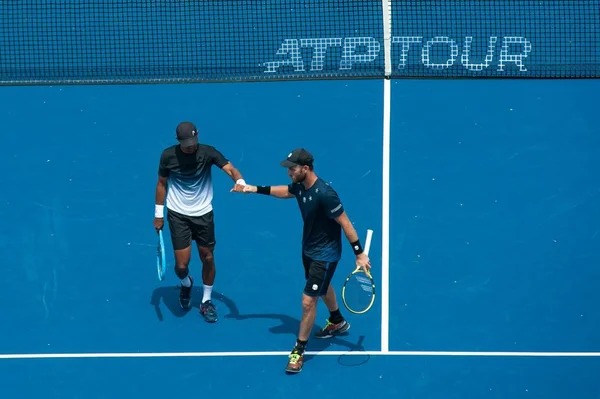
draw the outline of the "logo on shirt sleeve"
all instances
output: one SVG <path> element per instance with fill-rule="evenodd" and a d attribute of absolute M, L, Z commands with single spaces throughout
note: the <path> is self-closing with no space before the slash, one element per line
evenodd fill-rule
<path fill-rule="evenodd" d="M 330 210 L 331 213 L 334 213 L 337 212 L 340 208 L 341 210 L 342 204 L 339 204 L 339 205 L 334 208 L 335 209 Z"/>

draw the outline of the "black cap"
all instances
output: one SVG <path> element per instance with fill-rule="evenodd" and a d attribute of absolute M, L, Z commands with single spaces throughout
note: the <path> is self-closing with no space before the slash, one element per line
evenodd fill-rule
<path fill-rule="evenodd" d="M 306 150 L 304 148 L 300 148 L 292 151 L 285 160 L 281 162 L 281 166 L 289 168 L 297 165 L 304 166 L 308 166 L 312 167 L 314 160 L 313 156 Z"/>
<path fill-rule="evenodd" d="M 182 122 L 177 126 L 176 131 L 176 137 L 177 139 L 183 147 L 187 147 L 192 146 L 198 144 L 198 131 L 196 127 L 193 123 L 189 122 Z"/>

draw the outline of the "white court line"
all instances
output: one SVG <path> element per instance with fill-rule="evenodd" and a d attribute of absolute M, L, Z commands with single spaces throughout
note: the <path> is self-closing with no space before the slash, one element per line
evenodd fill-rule
<path fill-rule="evenodd" d="M 59 359 L 82 358 L 163 358 L 186 357 L 245 357 L 288 356 L 290 351 L 258 351 L 256 352 L 187 352 L 139 353 L 70 353 L 36 354 L 0 354 L 0 360 L 5 359 Z M 327 356 L 339 356 L 343 355 L 354 356 L 362 356 L 366 355 L 387 357 L 385 356 L 405 356 L 426 357 L 455 356 L 478 357 L 600 357 L 600 352 L 484 352 L 462 351 L 390 351 L 386 352 L 378 351 L 327 351 L 315 352 L 307 351 L 306 355 Z"/>
<path fill-rule="evenodd" d="M 389 351 L 389 256 L 390 204 L 390 120 L 391 82 L 387 78 L 384 82 L 384 105 L 383 128 L 383 144 L 382 187 L 382 222 L 381 247 L 382 251 L 381 256 L 381 287 L 380 291 L 381 295 L 381 352 L 386 353 Z"/>
<path fill-rule="evenodd" d="M 383 81 L 383 132 L 382 175 L 382 222 L 381 247 L 382 251 L 381 256 L 381 287 L 380 291 L 381 295 L 381 353 L 389 353 L 389 251 L 390 181 L 390 147 L 391 103 L 391 81 L 390 77 L 392 73 L 391 41 L 392 31 L 391 25 L 392 21 L 391 14 L 392 12 L 390 0 L 382 0 L 383 25 L 385 68 L 385 73 L 386 77 Z"/>

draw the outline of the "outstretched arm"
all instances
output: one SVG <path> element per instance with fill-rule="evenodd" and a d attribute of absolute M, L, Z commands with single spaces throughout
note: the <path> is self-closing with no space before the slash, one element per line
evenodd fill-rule
<path fill-rule="evenodd" d="M 236 184 L 239 184 L 244 185 L 243 177 L 240 171 L 235 167 L 233 165 L 231 162 L 226 163 L 221 169 L 228 175 L 229 175 Z"/>
<path fill-rule="evenodd" d="M 272 196 L 278 198 L 284 199 L 295 198 L 294 194 L 290 193 L 287 185 L 267 186 L 260 186 L 246 185 L 238 192 L 249 193 L 254 193 Z"/>
<path fill-rule="evenodd" d="M 212 146 L 208 146 L 208 155 L 211 160 L 213 164 L 217 166 L 229 176 L 235 183 L 234 188 L 230 191 L 236 191 L 245 185 L 245 182 L 242 175 L 238 169 L 218 150 Z"/>

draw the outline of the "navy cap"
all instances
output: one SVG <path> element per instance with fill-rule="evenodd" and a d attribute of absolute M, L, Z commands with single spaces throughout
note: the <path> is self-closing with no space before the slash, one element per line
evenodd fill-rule
<path fill-rule="evenodd" d="M 294 150 L 290 152 L 287 158 L 281 162 L 281 166 L 289 168 L 297 165 L 302 166 L 307 166 L 312 167 L 314 160 L 313 156 L 307 150 L 303 148 L 299 148 Z"/>
<path fill-rule="evenodd" d="M 198 131 L 196 127 L 193 123 L 189 122 L 182 122 L 177 126 L 176 131 L 176 137 L 179 142 L 183 147 L 187 147 L 192 146 L 198 144 Z"/>

